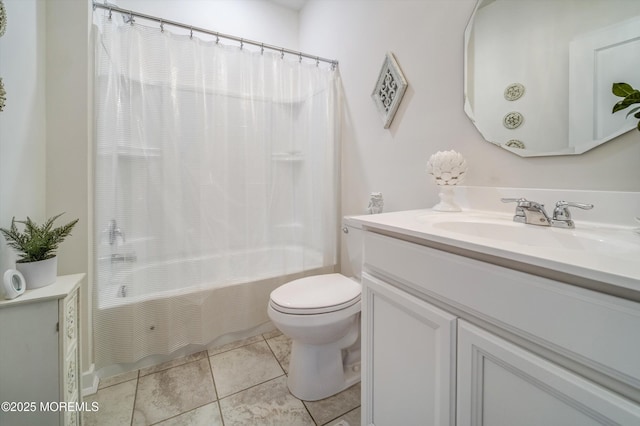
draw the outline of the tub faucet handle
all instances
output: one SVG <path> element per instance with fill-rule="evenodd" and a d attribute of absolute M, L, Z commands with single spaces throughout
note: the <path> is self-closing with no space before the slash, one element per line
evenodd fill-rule
<path fill-rule="evenodd" d="M 110 245 L 114 245 L 116 242 L 118 237 L 122 238 L 122 242 L 125 243 L 125 235 L 123 231 L 118 227 L 115 219 L 111 219 L 108 226 L 106 231 L 108 235 L 109 243 Z"/>

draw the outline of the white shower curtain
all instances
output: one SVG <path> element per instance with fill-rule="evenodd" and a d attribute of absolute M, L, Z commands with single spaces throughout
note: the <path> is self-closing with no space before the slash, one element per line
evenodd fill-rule
<path fill-rule="evenodd" d="M 113 19 L 97 17 L 95 44 L 96 65 L 95 92 L 96 141 L 95 146 L 95 210 L 96 309 L 111 305 L 122 299 L 159 295 L 264 279 L 276 269 L 279 276 L 336 265 L 338 200 L 338 71 L 268 51 L 261 52 L 192 37 L 150 26 L 119 24 L 114 14 Z M 158 351 L 168 353 L 190 342 L 178 339 Z M 216 259 L 213 273 L 207 259 Z"/>

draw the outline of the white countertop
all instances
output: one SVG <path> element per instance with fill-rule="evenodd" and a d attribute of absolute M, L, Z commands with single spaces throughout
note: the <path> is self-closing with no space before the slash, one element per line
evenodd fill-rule
<path fill-rule="evenodd" d="M 0 308 L 3 308 L 28 303 L 40 302 L 53 299 L 60 299 L 66 297 L 85 277 L 84 273 L 70 275 L 58 276 L 55 283 L 44 287 L 25 291 L 22 295 L 10 300 L 0 300 Z"/>
<path fill-rule="evenodd" d="M 352 216 L 348 219 L 361 224 L 365 230 L 381 233 L 488 262 L 634 300 L 640 301 L 640 235 L 631 227 L 616 226 L 599 223 L 576 222 L 576 230 L 513 223 L 511 215 L 494 212 L 467 210 L 457 213 L 438 212 L 426 209 L 358 216 Z M 534 243 L 509 241 L 508 238 L 497 239 L 487 235 L 473 235 L 455 232 L 436 225 L 440 222 L 471 221 L 487 217 L 495 219 L 509 231 L 513 227 L 514 234 L 523 231 L 529 236 L 558 237 L 564 241 L 571 235 L 588 238 L 588 249 L 581 248 L 579 243 L 569 248 L 562 245 L 541 247 Z"/>

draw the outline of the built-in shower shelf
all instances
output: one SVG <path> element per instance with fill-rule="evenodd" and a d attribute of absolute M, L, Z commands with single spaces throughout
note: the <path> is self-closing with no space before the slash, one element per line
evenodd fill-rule
<path fill-rule="evenodd" d="M 161 155 L 161 150 L 157 148 L 139 147 L 119 145 L 116 149 L 115 153 L 120 157 L 129 158 L 137 158 L 160 157 Z M 113 150 L 107 149 L 101 149 L 98 153 L 102 156 L 110 156 L 114 154 Z"/>
<path fill-rule="evenodd" d="M 278 162 L 300 162 L 304 161 L 304 157 L 303 153 L 298 151 L 292 152 L 280 152 L 272 154 L 272 160 Z"/>
<path fill-rule="evenodd" d="M 161 150 L 157 148 L 144 147 L 126 146 L 118 146 L 117 151 L 119 156 L 128 157 L 159 157 L 161 154 Z"/>

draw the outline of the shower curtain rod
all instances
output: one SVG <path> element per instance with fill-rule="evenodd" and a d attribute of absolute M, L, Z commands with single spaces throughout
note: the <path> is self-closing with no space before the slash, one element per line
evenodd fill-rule
<path fill-rule="evenodd" d="M 160 23 L 160 29 L 163 30 L 163 25 L 166 24 L 184 29 L 191 30 L 191 37 L 194 31 L 215 36 L 217 41 L 221 38 L 235 41 L 240 43 L 241 49 L 244 44 L 248 44 L 259 47 L 263 50 L 267 49 L 280 52 L 282 57 L 286 54 L 298 56 L 301 62 L 303 57 L 316 61 L 316 66 L 321 61 L 331 64 L 332 70 L 338 66 L 338 61 L 284 48 L 239 37 L 192 26 L 178 22 L 128 10 L 106 3 L 99 3 L 94 1 L 93 6 L 94 10 L 97 8 L 108 10 L 110 14 L 114 11 L 128 16 L 127 22 L 133 24 L 135 16 Z"/>

